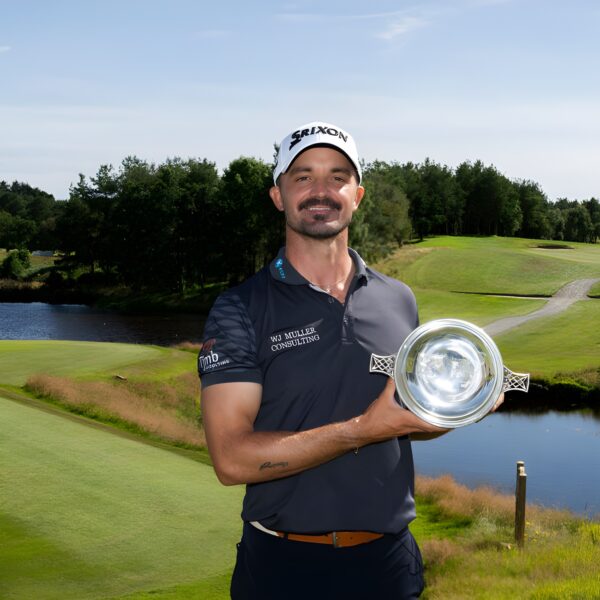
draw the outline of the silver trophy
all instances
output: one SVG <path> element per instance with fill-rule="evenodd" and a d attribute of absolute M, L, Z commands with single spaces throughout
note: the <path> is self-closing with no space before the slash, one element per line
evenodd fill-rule
<path fill-rule="evenodd" d="M 456 319 L 439 319 L 428 322 L 412 331 L 402 344 L 397 354 L 388 356 L 371 355 L 370 372 L 382 373 L 393 378 L 403 406 L 425 421 L 442 428 L 456 428 L 476 422 L 485 416 L 492 408 L 501 392 L 511 390 L 529 391 L 529 374 L 515 373 L 504 366 L 499 350 L 489 335 L 478 327 L 468 322 Z"/>

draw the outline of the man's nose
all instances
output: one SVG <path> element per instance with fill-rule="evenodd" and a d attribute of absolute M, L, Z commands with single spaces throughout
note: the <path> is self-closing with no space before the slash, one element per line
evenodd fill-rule
<path fill-rule="evenodd" d="M 315 178 L 313 182 L 313 195 L 323 197 L 328 195 L 328 186 L 325 180 L 319 178 Z"/>

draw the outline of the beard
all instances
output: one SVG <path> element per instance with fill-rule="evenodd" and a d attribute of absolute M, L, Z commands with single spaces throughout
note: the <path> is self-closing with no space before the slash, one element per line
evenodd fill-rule
<path fill-rule="evenodd" d="M 286 212 L 286 224 L 290 229 L 299 234 L 309 238 L 322 240 L 334 238 L 349 227 L 352 219 L 352 213 L 345 219 L 334 222 L 327 221 L 327 216 L 319 214 L 312 215 L 310 221 L 299 219 L 295 219 Z M 300 212 L 314 206 L 328 206 L 337 210 L 341 210 L 341 205 L 329 198 L 310 198 L 301 203 L 298 208 Z"/>

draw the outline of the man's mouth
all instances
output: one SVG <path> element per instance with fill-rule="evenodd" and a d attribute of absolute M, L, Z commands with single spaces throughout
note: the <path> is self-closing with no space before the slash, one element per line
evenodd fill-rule
<path fill-rule="evenodd" d="M 314 199 L 309 199 L 303 202 L 299 206 L 299 210 L 307 210 L 311 212 L 327 211 L 332 210 L 340 210 L 341 206 L 336 202 L 328 198 L 320 199 Z"/>

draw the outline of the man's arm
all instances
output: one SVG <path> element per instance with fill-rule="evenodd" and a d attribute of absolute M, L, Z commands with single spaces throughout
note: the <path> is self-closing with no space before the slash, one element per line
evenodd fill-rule
<path fill-rule="evenodd" d="M 218 478 L 225 485 L 261 482 L 292 475 L 326 462 L 343 454 L 369 444 L 416 432 L 431 433 L 446 431 L 427 423 L 399 405 L 394 398 L 395 386 L 390 378 L 385 388 L 363 414 L 349 420 L 299 432 L 254 432 L 254 422 L 260 406 L 262 385 L 243 382 L 215 384 L 204 389 L 202 395 L 203 420 L 208 446 Z"/>

